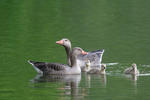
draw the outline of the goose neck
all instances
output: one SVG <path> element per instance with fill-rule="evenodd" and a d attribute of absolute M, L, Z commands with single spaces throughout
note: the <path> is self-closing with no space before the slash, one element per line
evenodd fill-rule
<path fill-rule="evenodd" d="M 68 47 L 64 46 L 66 51 L 67 57 L 67 62 L 70 67 L 72 65 L 70 59 L 71 51 L 71 47 Z"/>
<path fill-rule="evenodd" d="M 71 57 L 71 63 L 72 67 L 78 66 L 77 59 L 77 57 L 73 55 Z"/>

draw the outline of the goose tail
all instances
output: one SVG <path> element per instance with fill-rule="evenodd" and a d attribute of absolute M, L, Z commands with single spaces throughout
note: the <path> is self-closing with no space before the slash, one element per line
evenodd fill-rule
<path fill-rule="evenodd" d="M 42 74 L 43 74 L 43 70 L 42 72 L 41 67 L 36 63 L 40 63 L 39 62 L 35 62 L 35 61 L 28 60 L 28 63 L 32 65 L 33 67 L 37 72 L 37 73 Z"/>

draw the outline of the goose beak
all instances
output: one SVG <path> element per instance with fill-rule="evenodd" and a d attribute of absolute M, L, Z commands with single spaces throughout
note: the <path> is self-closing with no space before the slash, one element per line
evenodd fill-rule
<path fill-rule="evenodd" d="M 58 40 L 60 41 L 56 41 L 56 45 L 57 44 L 63 45 L 64 44 L 63 40 Z"/>
<path fill-rule="evenodd" d="M 87 55 L 88 53 L 84 51 L 82 51 L 83 56 L 84 55 Z"/>

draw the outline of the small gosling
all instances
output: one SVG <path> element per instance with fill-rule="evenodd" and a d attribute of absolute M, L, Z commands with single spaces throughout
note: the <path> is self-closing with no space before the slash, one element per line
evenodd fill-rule
<path fill-rule="evenodd" d="M 91 66 L 90 68 L 91 65 L 90 60 L 87 60 L 85 63 L 86 66 L 82 69 L 82 71 L 87 72 L 91 70 Z"/>
<path fill-rule="evenodd" d="M 92 69 L 87 72 L 89 74 L 106 74 L 105 69 L 106 71 L 106 64 L 101 64 L 101 69 Z"/>
<path fill-rule="evenodd" d="M 105 73 L 106 68 L 106 64 L 102 64 L 101 67 L 100 74 L 105 74 L 106 72 Z"/>
<path fill-rule="evenodd" d="M 124 73 L 127 74 L 139 75 L 139 70 L 137 69 L 137 65 L 134 63 L 133 62 L 132 66 L 124 70 Z"/>

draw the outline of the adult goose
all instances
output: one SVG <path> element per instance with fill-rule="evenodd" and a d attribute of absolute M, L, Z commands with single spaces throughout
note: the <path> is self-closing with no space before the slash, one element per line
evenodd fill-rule
<path fill-rule="evenodd" d="M 78 61 L 79 59 L 80 67 L 83 68 L 86 66 L 86 61 L 89 60 L 90 60 L 91 66 L 92 68 L 92 66 L 96 66 L 101 64 L 102 58 L 104 51 L 104 49 L 100 50 L 88 52 L 88 54 L 86 55 L 81 55 L 81 54 L 77 56 Z M 66 51 L 67 57 L 67 61 L 68 65 L 71 65 L 71 60 L 70 60 L 72 48 L 71 50 L 71 41 L 69 39 L 65 38 L 62 39 L 58 41 L 55 42 L 58 44 L 64 46 L 64 47 Z"/>
<path fill-rule="evenodd" d="M 78 47 L 74 47 L 76 48 L 73 48 L 73 50 L 71 54 L 71 60 L 70 58 L 71 62 L 71 66 L 58 63 L 50 63 L 42 62 L 28 61 L 36 70 L 38 73 L 47 74 L 79 74 L 81 73 L 81 69 L 79 65 L 77 60 L 77 56 L 81 54 L 84 55 L 85 55 L 88 53 L 84 51 L 80 48 Z"/>
<path fill-rule="evenodd" d="M 132 66 L 124 70 L 125 75 L 126 74 L 139 75 L 139 69 L 138 71 L 137 66 L 134 62 L 132 65 Z"/>

